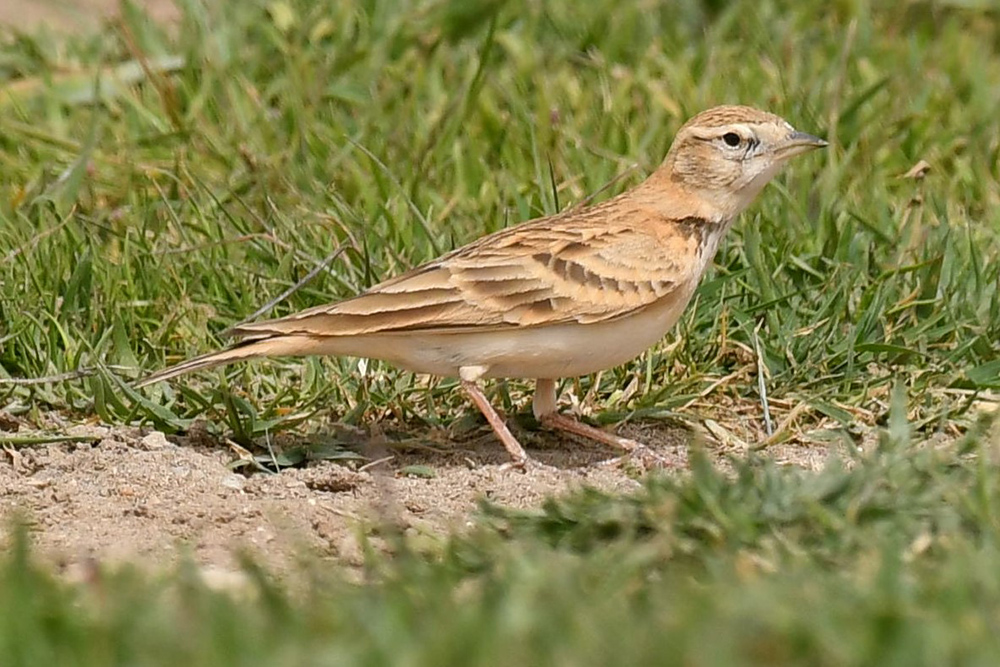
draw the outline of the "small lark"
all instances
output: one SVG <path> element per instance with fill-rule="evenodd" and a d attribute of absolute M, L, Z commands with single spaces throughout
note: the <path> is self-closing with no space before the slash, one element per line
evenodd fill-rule
<path fill-rule="evenodd" d="M 524 378 L 537 380 L 532 411 L 543 425 L 648 455 L 640 444 L 557 413 L 556 383 L 559 378 L 584 375 L 625 363 L 661 339 L 680 317 L 730 226 L 789 158 L 826 145 L 823 139 L 798 131 L 777 115 L 744 106 L 719 106 L 696 115 L 680 128 L 662 165 L 639 186 L 597 205 L 532 220 L 487 236 L 346 300 L 313 308 L 279 319 L 238 326 L 227 332 L 242 339 L 227 349 L 200 356 L 145 378 L 139 387 L 195 370 L 261 356 L 341 355 L 381 359 L 415 372 L 460 378 L 463 388 L 487 420 L 519 468 L 530 459 L 481 390 L 480 381 L 487 378 Z"/>

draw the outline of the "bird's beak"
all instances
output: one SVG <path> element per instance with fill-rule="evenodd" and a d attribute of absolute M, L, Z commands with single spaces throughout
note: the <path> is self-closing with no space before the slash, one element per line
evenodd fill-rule
<path fill-rule="evenodd" d="M 827 146 L 828 142 L 818 137 L 804 132 L 793 131 L 786 139 L 783 143 L 779 144 L 775 151 L 777 157 L 783 160 L 819 148 Z"/>

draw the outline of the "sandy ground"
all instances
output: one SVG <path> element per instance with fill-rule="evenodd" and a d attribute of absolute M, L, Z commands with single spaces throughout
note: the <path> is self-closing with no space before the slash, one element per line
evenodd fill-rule
<path fill-rule="evenodd" d="M 451 531 L 464 529 L 481 500 L 517 508 L 538 507 L 546 497 L 583 486 L 616 492 L 639 490 L 642 474 L 634 461 L 606 464 L 616 453 L 601 445 L 544 432 L 522 432 L 520 436 L 531 456 L 547 466 L 522 472 L 506 467 L 507 455 L 485 425 L 472 432 L 469 440 L 407 450 L 387 446 L 384 435 L 362 436 L 361 447 L 369 462 L 315 462 L 276 474 L 234 472 L 232 465 L 242 454 L 227 443 L 202 433 L 168 437 L 149 429 L 70 424 L 57 415 L 47 415 L 42 425 L 0 413 L 0 436 L 29 435 L 39 431 L 96 437 L 93 442 L 4 447 L 0 455 L 0 516 L 18 516 L 30 524 L 38 550 L 49 560 L 68 567 L 89 563 L 113 564 L 128 561 L 155 567 L 171 565 L 184 553 L 203 565 L 225 570 L 234 567 L 241 552 L 255 555 L 277 572 L 285 570 L 302 557 L 334 561 L 351 567 L 362 563 L 361 540 L 389 524 L 420 540 L 441 540 Z M 674 466 L 663 474 L 683 474 L 694 434 L 683 427 L 629 425 L 618 432 L 643 441 Z M 782 462 L 818 469 L 827 458 L 827 450 L 801 445 L 780 445 L 768 449 L 767 455 Z M 724 465 L 727 455 L 746 455 L 737 447 L 710 442 L 708 451 Z M 407 474 L 416 465 L 425 476 Z"/>
<path fill-rule="evenodd" d="M 231 569 L 242 552 L 252 553 L 280 572 L 301 557 L 331 559 L 348 566 L 361 564 L 361 536 L 387 523 L 419 539 L 440 540 L 451 530 L 462 530 L 482 499 L 517 508 L 536 507 L 548 496 L 582 486 L 624 492 L 639 489 L 641 476 L 633 463 L 602 465 L 614 453 L 599 445 L 543 433 L 526 434 L 529 453 L 548 467 L 521 472 L 505 468 L 506 453 L 484 426 L 471 441 L 411 452 L 375 451 L 373 459 L 392 457 L 379 464 L 318 462 L 277 474 L 233 472 L 230 464 L 240 457 L 229 445 L 202 434 L 168 438 L 156 431 L 125 427 L 69 426 L 62 433 L 99 436 L 96 442 L 55 444 L 5 449 L 0 457 L 0 514 L 28 520 L 41 554 L 59 564 L 138 562 L 153 566 L 168 566 L 184 553 L 206 566 Z M 640 438 L 677 466 L 670 474 L 682 474 L 693 435 L 683 428 L 641 428 L 630 424 L 620 433 Z M 769 451 L 769 455 L 808 467 L 819 467 L 827 456 L 825 451 L 796 446 Z M 33 425 L 0 414 L 6 435 L 34 433 Z M 432 472 L 430 477 L 406 475 L 412 465 Z M 721 457 L 724 448 L 717 446 L 711 451 Z"/>

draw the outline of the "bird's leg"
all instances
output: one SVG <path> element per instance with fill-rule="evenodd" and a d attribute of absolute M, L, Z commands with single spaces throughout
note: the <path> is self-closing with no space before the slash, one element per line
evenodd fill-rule
<path fill-rule="evenodd" d="M 491 405 L 477 383 L 472 381 L 462 380 L 462 387 L 484 416 L 510 455 L 515 467 L 524 468 L 529 458 L 523 448 L 515 437 L 510 431 L 502 418 Z"/>
<path fill-rule="evenodd" d="M 619 436 L 604 430 L 589 425 L 567 416 L 560 414 L 557 410 L 556 381 L 551 379 L 537 379 L 533 403 L 533 413 L 543 426 L 585 437 L 610 446 L 626 450 L 627 456 L 637 458 L 648 467 L 670 467 L 668 460 L 637 441 Z"/>
<path fill-rule="evenodd" d="M 512 458 L 513 466 L 521 469 L 525 468 L 529 458 L 521 445 L 508 428 L 502 417 L 494 409 L 477 383 L 477 379 L 484 373 L 486 369 L 477 367 L 471 368 L 463 367 L 460 372 L 462 386 L 468 396 L 484 416 Z"/>
<path fill-rule="evenodd" d="M 551 379 L 537 379 L 533 402 L 533 412 L 541 424 L 552 429 L 559 430 L 582 436 L 626 451 L 630 453 L 645 446 L 640 443 L 608 432 L 594 427 L 567 416 L 560 414 L 557 410 L 556 381 Z"/>

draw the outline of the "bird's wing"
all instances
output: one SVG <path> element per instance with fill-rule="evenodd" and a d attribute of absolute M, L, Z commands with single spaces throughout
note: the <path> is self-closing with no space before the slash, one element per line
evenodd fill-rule
<path fill-rule="evenodd" d="M 252 338 L 286 334 L 338 336 L 396 332 L 440 332 L 535 327 L 565 323 L 593 323 L 625 316 L 681 291 L 696 280 L 699 234 L 679 232 L 677 227 L 634 224 L 625 224 L 624 216 L 607 216 L 594 208 L 561 216 L 536 220 L 485 237 L 418 268 L 377 285 L 357 297 L 307 310 L 283 318 L 235 327 L 230 334 Z"/>

